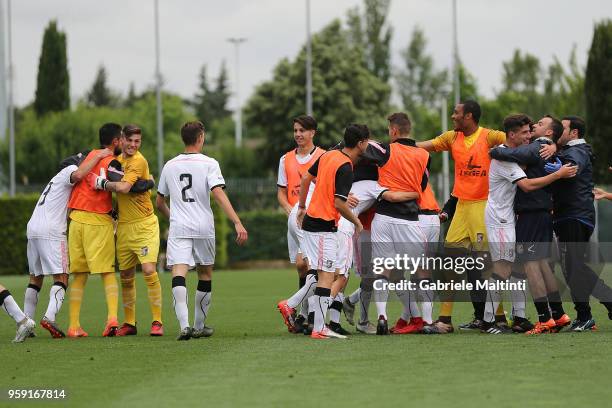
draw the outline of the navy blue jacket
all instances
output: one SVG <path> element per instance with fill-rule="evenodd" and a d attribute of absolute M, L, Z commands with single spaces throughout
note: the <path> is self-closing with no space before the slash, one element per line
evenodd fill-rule
<path fill-rule="evenodd" d="M 546 161 L 541 158 L 539 151 L 544 144 L 552 144 L 551 140 L 542 136 L 527 145 L 523 145 L 513 148 L 495 148 L 490 151 L 490 156 L 494 159 L 511 162 L 526 166 L 525 173 L 528 178 L 539 178 L 547 175 L 544 169 Z M 514 209 L 516 213 L 539 211 L 549 211 L 553 208 L 552 197 L 548 187 L 530 192 L 525 192 L 518 188 L 515 197 Z"/>
<path fill-rule="evenodd" d="M 575 177 L 559 180 L 553 184 L 551 189 L 553 194 L 553 222 L 558 222 L 567 219 L 573 219 L 578 220 L 594 229 L 595 222 L 595 211 L 593 202 L 594 198 L 593 191 L 594 186 L 593 177 L 593 162 L 594 158 L 591 146 L 582 139 L 578 139 L 570 142 L 561 148 L 557 155 L 563 164 L 574 164 L 578 166 L 578 172 Z"/>

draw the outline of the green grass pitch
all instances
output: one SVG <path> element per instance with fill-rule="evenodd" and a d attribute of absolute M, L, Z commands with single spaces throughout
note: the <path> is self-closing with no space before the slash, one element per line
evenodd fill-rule
<path fill-rule="evenodd" d="M 1 406 L 39 406 L 138 407 L 185 406 L 313 407 L 320 404 L 335 407 L 378 406 L 528 407 L 591 406 L 609 406 L 612 353 L 612 321 L 608 320 L 603 307 L 593 302 L 593 308 L 599 327 L 599 332 L 579 334 L 562 333 L 531 338 L 523 335 L 491 336 L 475 333 L 463 333 L 441 336 L 410 335 L 385 337 L 354 335 L 347 341 L 337 340 L 315 341 L 305 336 L 288 334 L 274 305 L 296 287 L 297 279 L 294 270 L 254 270 L 250 271 L 222 271 L 215 273 L 213 281 L 213 302 L 207 323 L 217 330 L 212 338 L 177 342 L 175 338 L 178 330 L 173 310 L 169 274 L 162 275 L 165 336 L 160 338 L 148 337 L 150 315 L 142 275 L 137 275 L 139 336 L 123 338 L 101 338 L 106 312 L 100 279 L 92 276 L 85 291 L 81 322 L 91 338 L 53 340 L 44 329 L 36 328 L 37 337 L 20 344 L 11 344 L 15 324 L 2 312 L 0 319 L 0 399 Z M 6 389 L 26 387 L 66 389 L 67 399 L 61 403 L 26 403 L 6 400 Z M 2 276 L 0 282 L 11 290 L 21 306 L 27 276 Z M 455 306 L 454 324 L 469 320 L 472 305 L 462 303 Z M 37 315 L 39 320 L 46 307 L 50 282 L 46 282 L 41 292 Z M 192 304 L 196 278 L 191 272 L 187 282 L 190 295 L 190 322 L 193 318 Z M 64 329 L 68 325 L 68 302 L 57 319 Z M 399 302 L 392 302 L 390 312 L 393 321 L 399 310 Z M 531 305 L 527 313 L 533 318 L 536 314 Z M 354 278 L 349 285 L 353 289 L 358 282 Z M 566 304 L 567 312 L 573 312 L 571 305 Z"/>

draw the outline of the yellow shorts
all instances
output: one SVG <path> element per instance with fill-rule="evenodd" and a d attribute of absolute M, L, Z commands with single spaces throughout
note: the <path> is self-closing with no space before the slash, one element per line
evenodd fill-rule
<path fill-rule="evenodd" d="M 119 223 L 117 229 L 117 257 L 120 270 L 130 269 L 138 264 L 149 263 L 156 263 L 158 256 L 160 239 L 159 236 L 159 226 L 157 217 L 153 215 L 143 220 L 130 223 Z"/>
<path fill-rule="evenodd" d="M 487 237 L 484 216 L 487 200 L 469 201 L 460 199 L 457 204 L 456 210 L 450 226 L 446 236 L 445 246 L 449 247 L 470 249 L 476 251 L 488 251 Z"/>
<path fill-rule="evenodd" d="M 113 224 L 103 225 L 93 225 L 85 224 L 71 219 L 69 230 L 69 247 L 70 273 L 88 272 L 94 274 L 101 273 L 115 272 L 115 250 Z"/>

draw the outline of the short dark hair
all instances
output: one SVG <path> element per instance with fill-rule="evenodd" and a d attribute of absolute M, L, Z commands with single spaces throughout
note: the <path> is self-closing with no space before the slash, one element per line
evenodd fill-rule
<path fill-rule="evenodd" d="M 387 117 L 387 119 L 391 125 L 396 127 L 400 132 L 400 134 L 405 135 L 409 134 L 411 131 L 411 122 L 407 114 L 402 112 L 398 112 L 392 114 Z"/>
<path fill-rule="evenodd" d="M 120 138 L 122 133 L 122 128 L 120 124 L 114 123 L 105 123 L 99 130 L 99 142 L 102 147 L 108 146 L 112 144 L 114 139 Z"/>
<path fill-rule="evenodd" d="M 140 127 L 134 124 L 126 124 L 123 128 L 123 132 L 126 137 L 128 137 L 134 134 L 138 134 L 142 135 L 142 131 Z"/>
<path fill-rule="evenodd" d="M 515 115 L 510 115 L 505 118 L 503 122 L 504 131 L 507 133 L 511 131 L 514 132 L 520 128 L 525 125 L 531 125 L 531 119 L 527 115 L 523 114 L 513 114 Z"/>
<path fill-rule="evenodd" d="M 181 129 L 181 137 L 185 145 L 186 146 L 190 146 L 195 144 L 200 134 L 203 134 L 205 131 L 204 124 L 199 121 L 192 121 L 184 124 Z"/>
<path fill-rule="evenodd" d="M 317 130 L 317 123 L 315 119 L 311 116 L 307 115 L 301 115 L 293 119 L 293 124 L 297 123 L 301 125 L 304 129 L 309 130 Z"/>
<path fill-rule="evenodd" d="M 473 120 L 478 124 L 481 116 L 481 108 L 479 104 L 475 101 L 470 99 L 463 101 L 459 104 L 463 105 L 463 115 L 468 114 L 466 113 L 471 113 L 472 115 Z"/>
<path fill-rule="evenodd" d="M 551 122 L 549 126 L 549 127 L 552 131 L 552 139 L 555 141 L 559 139 L 562 135 L 564 130 L 562 122 L 558 119 L 554 117 L 551 115 L 546 115 L 544 116 L 551 119 Z"/>
<path fill-rule="evenodd" d="M 568 120 L 570 123 L 570 127 L 569 125 L 570 130 L 577 130 L 579 138 L 584 138 L 584 137 L 586 133 L 586 125 L 584 119 L 581 118 L 577 116 L 566 116 L 561 119 L 564 120 Z"/>
<path fill-rule="evenodd" d="M 370 130 L 366 125 L 362 124 L 349 124 L 346 128 L 344 134 L 344 143 L 347 148 L 352 148 L 356 147 L 359 142 L 369 139 L 370 135 Z"/>

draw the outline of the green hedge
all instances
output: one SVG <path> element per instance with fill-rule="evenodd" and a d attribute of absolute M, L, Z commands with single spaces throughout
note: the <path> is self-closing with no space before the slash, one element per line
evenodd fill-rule
<path fill-rule="evenodd" d="M 240 247 L 235 243 L 235 232 L 231 227 L 227 234 L 229 264 L 251 260 L 287 260 L 287 216 L 283 213 L 276 210 L 269 209 L 246 212 L 239 214 L 242 221 L 249 234 L 249 239 L 247 245 Z"/>
<path fill-rule="evenodd" d="M 16 274 L 28 272 L 26 226 L 38 199 L 39 194 L 29 194 L 11 198 L 0 196 L 0 240 L 0 274 Z M 228 234 L 229 228 L 227 219 L 220 209 L 213 201 L 212 209 L 215 216 L 216 240 L 216 267 L 222 268 L 227 266 L 228 256 L 228 246 L 226 238 Z M 168 220 L 158 214 L 160 225 L 160 252 L 165 254 L 168 230 Z"/>
<path fill-rule="evenodd" d="M 0 261 L 0 274 L 13 274 L 28 272 L 26 226 L 37 202 L 38 194 L 29 194 L 12 198 L 0 197 Z"/>

